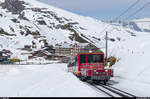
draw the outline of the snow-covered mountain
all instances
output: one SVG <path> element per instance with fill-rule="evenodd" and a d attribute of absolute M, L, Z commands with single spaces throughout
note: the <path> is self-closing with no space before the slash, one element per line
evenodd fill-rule
<path fill-rule="evenodd" d="M 142 19 L 138 19 L 134 20 L 134 21 L 141 30 L 145 32 L 150 32 L 150 18 L 146 18 Z"/>
<path fill-rule="evenodd" d="M 126 22 L 122 22 L 122 26 L 127 27 L 136 31 L 143 32 L 149 32 L 150 34 L 150 18 L 145 18 L 141 19 L 136 19 L 132 21 Z"/>
<path fill-rule="evenodd" d="M 25 44 L 26 45 L 31 45 L 35 44 L 37 48 L 41 48 L 39 47 L 44 46 L 45 43 L 56 45 L 55 44 L 67 42 L 68 43 L 73 43 L 73 42 L 74 37 L 76 41 L 81 43 L 85 42 L 89 42 L 94 44 L 100 47 L 104 46 L 103 42 L 104 38 L 105 32 L 101 33 L 104 28 L 108 26 L 108 24 L 94 19 L 89 17 L 80 16 L 48 5 L 42 3 L 35 0 L 0 0 L 0 24 L 1 22 L 0 29 L 0 44 L 4 47 L 19 48 L 23 48 Z M 127 38 L 131 38 L 135 35 L 132 30 L 123 28 L 124 27 L 119 26 L 115 26 L 111 25 L 107 30 L 112 32 L 109 36 L 109 39 L 113 42 L 121 41 L 127 39 Z M 111 30 L 113 29 L 113 32 Z"/>
<path fill-rule="evenodd" d="M 83 30 L 85 29 L 83 28 L 78 25 L 79 23 L 67 17 L 65 17 L 62 15 L 57 15 L 57 10 L 56 8 L 45 6 L 47 5 L 42 4 L 39 2 L 32 0 L 21 1 L 15 0 L 7 0 L 3 3 L 1 3 L 0 16 L 0 20 L 2 24 L 0 26 L 0 30 L 1 36 L 3 39 L 2 41 L 6 43 L 1 43 L 5 45 L 4 46 L 8 45 L 9 47 L 12 46 L 16 48 L 21 48 L 25 45 L 32 45 L 34 41 L 34 43 L 38 46 L 36 47 L 40 47 L 46 42 L 41 42 L 45 40 L 46 40 L 47 43 L 51 44 L 55 45 L 54 44 L 62 42 L 71 42 L 72 38 L 72 35 L 75 34 L 78 36 L 76 32 L 77 32 L 74 28 L 76 25 L 76 28 Z M 65 14 L 65 11 L 59 12 L 62 10 L 58 10 L 58 12 L 61 14 Z M 79 38 L 81 42 L 85 42 L 84 39 L 80 38 Z M 67 11 L 66 14 L 67 15 L 68 15 Z"/>
<path fill-rule="evenodd" d="M 15 50 L 18 48 L 23 48 L 25 44 L 26 45 L 30 45 L 35 49 L 39 49 L 44 46 L 48 44 L 49 45 L 51 45 L 67 43 L 71 44 L 74 43 L 74 39 L 79 43 L 83 43 L 88 42 L 100 48 L 104 48 L 105 46 L 105 31 L 107 30 L 108 31 L 109 47 L 109 54 L 110 56 L 113 51 L 113 49 L 121 43 L 137 37 L 149 33 L 147 32 L 142 32 L 119 25 L 105 23 L 101 21 L 88 17 L 77 15 L 63 10 L 40 2 L 35 0 L 0 0 L 0 47 L 3 48 L 11 49 Z M 104 31 L 103 30 L 107 27 L 109 27 Z"/>

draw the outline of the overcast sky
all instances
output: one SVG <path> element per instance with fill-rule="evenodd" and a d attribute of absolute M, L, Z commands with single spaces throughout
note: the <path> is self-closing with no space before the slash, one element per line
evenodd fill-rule
<path fill-rule="evenodd" d="M 130 6 L 138 0 L 37 0 L 60 8 L 61 8 L 74 13 L 80 14 L 80 15 L 93 17 L 102 20 L 109 20 L 114 18 L 118 16 Z M 148 17 L 150 17 L 150 5 L 148 6 L 140 12 L 136 14 L 136 15 L 129 19 L 141 18 Z M 143 7 L 143 5 L 149 2 L 150 2 L 150 0 L 140 0 L 137 5 L 128 12 L 125 16 L 126 17 L 128 16 L 138 9 L 142 7 Z M 123 17 L 122 19 L 124 19 Z"/>

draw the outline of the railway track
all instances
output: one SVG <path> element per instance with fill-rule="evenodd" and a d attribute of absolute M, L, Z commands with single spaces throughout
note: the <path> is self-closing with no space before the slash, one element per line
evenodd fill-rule
<path fill-rule="evenodd" d="M 127 92 L 121 90 L 117 88 L 107 85 L 99 84 L 99 85 L 91 83 L 87 83 L 91 85 L 98 90 L 104 93 L 110 97 L 136 97 L 136 96 Z"/>

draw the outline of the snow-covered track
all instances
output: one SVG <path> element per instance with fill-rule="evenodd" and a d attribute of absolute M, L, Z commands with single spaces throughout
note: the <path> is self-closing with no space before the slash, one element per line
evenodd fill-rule
<path fill-rule="evenodd" d="M 112 87 L 112 86 L 100 84 L 99 85 L 95 84 L 91 83 L 93 84 L 89 83 L 87 83 L 91 85 L 98 90 L 102 92 L 111 97 L 136 97 L 136 96 L 127 92 L 121 90 L 117 88 Z"/>
<path fill-rule="evenodd" d="M 113 95 L 108 92 L 109 91 L 104 90 L 98 86 L 94 85 L 91 85 L 94 87 L 101 92 L 102 92 L 111 97 L 115 97 Z"/>
<path fill-rule="evenodd" d="M 107 85 L 100 84 L 99 86 L 104 88 L 112 92 L 117 95 L 121 96 L 122 97 L 136 97 L 136 96 L 127 92 L 121 90 L 117 88 Z"/>

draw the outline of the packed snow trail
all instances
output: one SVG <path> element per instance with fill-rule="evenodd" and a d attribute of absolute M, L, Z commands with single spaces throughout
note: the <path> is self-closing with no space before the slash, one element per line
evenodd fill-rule
<path fill-rule="evenodd" d="M 0 96 L 5 97 L 29 97 L 27 96 L 36 97 L 81 97 L 103 97 L 106 95 L 103 93 L 98 92 L 92 87 L 87 85 L 82 82 L 76 77 L 71 73 L 67 71 L 67 65 L 65 64 L 51 64 L 47 65 L 15 65 L 0 65 L 0 86 L 1 90 L 0 91 Z"/>

